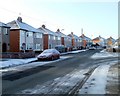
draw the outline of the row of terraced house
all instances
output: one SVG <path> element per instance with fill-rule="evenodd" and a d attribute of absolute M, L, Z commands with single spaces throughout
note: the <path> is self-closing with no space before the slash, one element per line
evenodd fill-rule
<path fill-rule="evenodd" d="M 63 45 L 69 50 L 67 51 L 74 49 L 79 49 L 88 47 L 93 43 L 97 43 L 95 42 L 97 38 L 92 40 L 88 37 L 87 37 L 83 34 L 80 36 L 75 35 L 72 31 L 70 34 L 66 35 L 59 30 L 59 28 L 56 32 L 50 31 L 52 30 L 47 29 L 45 25 L 43 25 L 39 28 L 37 29 L 33 27 L 28 24 L 23 22 L 21 17 L 18 17 L 17 20 L 14 20 L 6 24 L 0 22 L 0 46 L 3 46 L 0 48 L 1 52 L 12 52 L 31 51 L 42 51 L 46 49 L 56 48 L 54 47 L 57 45 Z"/>

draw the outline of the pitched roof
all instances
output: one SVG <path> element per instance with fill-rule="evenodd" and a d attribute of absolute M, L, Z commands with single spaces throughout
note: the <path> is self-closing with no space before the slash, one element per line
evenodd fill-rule
<path fill-rule="evenodd" d="M 94 40 L 102 40 L 100 39 L 106 40 L 106 39 L 100 36 L 93 39 Z"/>
<path fill-rule="evenodd" d="M 35 28 L 30 25 L 27 25 L 29 24 L 22 22 L 17 21 L 19 20 L 15 20 L 13 21 L 12 21 L 8 23 L 7 23 L 11 28 L 10 27 L 11 31 L 13 29 L 20 29 L 33 32 L 41 32 L 39 30 Z"/>
<path fill-rule="evenodd" d="M 61 32 L 57 31 L 56 33 L 60 35 L 62 37 L 67 37 L 67 35 L 66 35 Z"/>
<path fill-rule="evenodd" d="M 72 37 L 76 39 L 81 39 L 79 37 L 71 32 L 71 34 L 67 35 L 71 37 Z"/>
<path fill-rule="evenodd" d="M 60 35 L 61 37 L 72 38 L 70 36 L 66 35 L 61 32 L 57 32 L 59 31 L 55 32 Z"/>
<path fill-rule="evenodd" d="M 0 22 L 0 27 L 9 27 L 7 28 L 11 27 L 6 24 L 2 22 Z"/>
<path fill-rule="evenodd" d="M 52 31 L 46 28 L 41 27 L 39 28 L 38 29 L 38 30 L 42 30 L 43 32 L 43 34 L 48 34 L 57 36 L 61 36 L 55 32 Z"/>
<path fill-rule="evenodd" d="M 90 40 L 92 39 L 88 37 L 83 34 L 80 36 L 80 38 L 88 40 Z"/>

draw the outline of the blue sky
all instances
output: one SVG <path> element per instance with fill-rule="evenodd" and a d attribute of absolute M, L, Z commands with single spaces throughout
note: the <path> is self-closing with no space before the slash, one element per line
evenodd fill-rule
<path fill-rule="evenodd" d="M 0 20 L 5 23 L 9 22 L 16 19 L 19 15 L 20 12 L 22 14 L 20 15 L 23 19 L 23 21 L 37 28 L 41 26 L 43 24 L 45 24 L 48 29 L 55 31 L 59 28 L 60 30 L 63 29 L 64 29 L 64 31 L 61 31 L 66 34 L 66 35 L 72 32 L 77 35 L 80 36 L 81 34 L 81 28 L 83 28 L 83 33 L 87 36 L 91 38 L 94 38 L 100 35 L 105 38 L 107 38 L 111 36 L 114 38 L 117 38 L 118 36 L 118 3 L 116 2 L 93 2 L 95 1 L 90 2 L 86 1 L 87 2 L 82 2 L 78 0 L 74 1 L 65 1 L 43 0 L 0 0 L 2 2 L 0 5 Z M 6 2 L 8 2 L 7 4 L 6 6 Z M 12 5 L 14 6 L 9 6 Z"/>

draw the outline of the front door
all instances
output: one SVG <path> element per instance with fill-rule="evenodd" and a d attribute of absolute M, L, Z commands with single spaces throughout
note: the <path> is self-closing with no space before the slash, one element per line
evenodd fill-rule
<path fill-rule="evenodd" d="M 6 52 L 7 50 L 7 45 L 8 44 L 4 43 L 2 45 L 2 52 Z"/>

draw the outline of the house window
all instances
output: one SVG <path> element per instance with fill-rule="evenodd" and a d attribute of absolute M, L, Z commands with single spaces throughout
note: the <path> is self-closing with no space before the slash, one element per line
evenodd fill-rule
<path fill-rule="evenodd" d="M 35 35 L 35 38 L 42 38 L 42 34 L 40 33 L 35 33 L 34 37 Z"/>
<path fill-rule="evenodd" d="M 36 48 L 34 49 L 40 49 L 41 45 L 42 44 L 36 44 Z"/>
<path fill-rule="evenodd" d="M 21 34 L 24 38 L 25 36 L 25 31 L 21 30 Z"/>
<path fill-rule="evenodd" d="M 33 49 L 33 45 L 34 44 L 30 43 L 28 44 L 27 45 L 27 50 L 29 50 Z"/>
<path fill-rule="evenodd" d="M 8 29 L 7 28 L 3 28 L 3 33 L 4 35 L 8 35 Z"/>
<path fill-rule="evenodd" d="M 58 37 L 58 40 L 61 40 L 61 37 Z"/>
<path fill-rule="evenodd" d="M 52 35 L 51 35 L 49 35 L 49 41 L 51 39 L 52 41 L 53 37 Z"/>
<path fill-rule="evenodd" d="M 57 39 L 55 38 L 57 37 L 53 36 L 53 40 Z"/>
<path fill-rule="evenodd" d="M 32 37 L 33 35 L 33 33 L 31 32 L 27 32 L 26 35 L 28 37 Z"/>

